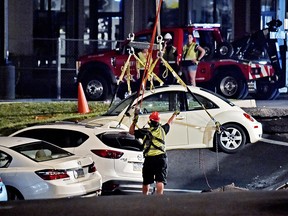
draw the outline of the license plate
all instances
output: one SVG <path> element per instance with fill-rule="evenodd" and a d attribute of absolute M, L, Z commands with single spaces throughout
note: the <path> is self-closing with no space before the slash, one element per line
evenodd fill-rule
<path fill-rule="evenodd" d="M 74 176 L 76 179 L 79 178 L 84 177 L 84 170 L 83 169 L 79 169 L 74 171 Z"/>
<path fill-rule="evenodd" d="M 143 163 L 133 163 L 133 171 L 142 171 Z"/>

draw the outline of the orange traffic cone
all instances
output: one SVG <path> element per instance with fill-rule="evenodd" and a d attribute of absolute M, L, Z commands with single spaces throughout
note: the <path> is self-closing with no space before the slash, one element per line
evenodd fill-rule
<path fill-rule="evenodd" d="M 79 81 L 78 88 L 78 113 L 85 114 L 85 113 L 89 113 L 90 111 L 85 95 L 82 87 L 82 85 Z"/>

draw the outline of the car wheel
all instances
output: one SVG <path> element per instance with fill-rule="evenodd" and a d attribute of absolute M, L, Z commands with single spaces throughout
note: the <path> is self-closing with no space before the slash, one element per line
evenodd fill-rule
<path fill-rule="evenodd" d="M 235 153 L 241 149 L 246 143 L 246 135 L 243 129 L 239 126 L 235 124 L 225 124 L 227 125 L 223 125 L 224 129 L 220 134 L 216 132 L 214 141 L 216 141 L 215 146 L 218 145 L 219 149 L 226 153 Z"/>
<path fill-rule="evenodd" d="M 106 100 L 108 96 L 108 87 L 107 83 L 105 79 L 97 75 L 92 75 L 88 77 L 83 79 L 83 87 L 87 100 L 91 100 L 95 101 Z"/>
<path fill-rule="evenodd" d="M 217 88 L 217 93 L 220 94 L 225 97 L 230 98 L 238 99 L 242 97 L 244 93 L 245 89 L 245 81 L 242 79 L 234 75 L 230 74 L 226 73 L 228 74 L 223 74 L 223 75 L 219 77 L 216 88 Z"/>
<path fill-rule="evenodd" d="M 8 200 L 10 201 L 11 200 L 24 200 L 24 198 L 22 194 L 17 190 L 14 188 L 8 186 L 6 189 L 7 189 Z"/>
<path fill-rule="evenodd" d="M 217 52 L 217 56 L 220 58 L 230 58 L 232 56 L 233 52 L 233 46 L 228 42 L 224 42 L 220 43 L 217 47 L 216 52 Z"/>
<path fill-rule="evenodd" d="M 244 99 L 248 96 L 249 92 L 248 86 L 247 83 L 244 83 L 244 88 L 243 93 L 241 97 L 238 99 Z"/>
<path fill-rule="evenodd" d="M 214 56 L 215 49 L 213 45 L 211 44 L 205 44 L 202 46 L 205 51 L 205 54 L 203 58 L 205 60 L 211 60 Z"/>

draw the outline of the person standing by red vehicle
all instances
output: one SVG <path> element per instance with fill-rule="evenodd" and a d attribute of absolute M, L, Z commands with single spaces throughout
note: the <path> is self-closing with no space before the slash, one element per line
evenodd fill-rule
<path fill-rule="evenodd" d="M 183 51 L 182 68 L 184 73 L 187 80 L 187 84 L 192 84 L 190 85 L 196 86 L 196 78 L 197 66 L 199 62 L 204 57 L 205 53 L 205 49 L 193 41 L 193 36 L 190 32 L 188 35 L 188 43 L 183 46 Z"/>

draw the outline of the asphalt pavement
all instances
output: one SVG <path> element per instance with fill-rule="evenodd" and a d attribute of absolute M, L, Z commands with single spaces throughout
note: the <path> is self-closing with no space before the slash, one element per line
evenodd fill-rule
<path fill-rule="evenodd" d="M 224 186 L 233 184 L 238 187 L 252 191 L 264 190 L 266 191 L 275 190 L 282 185 L 288 182 L 288 165 L 287 161 L 288 149 L 288 142 L 282 142 L 283 145 L 270 141 L 272 142 L 259 142 L 252 144 L 248 144 L 238 152 L 234 154 L 228 154 L 221 152 L 216 152 L 209 149 L 177 150 L 172 150 L 168 151 L 169 169 L 166 189 L 171 189 L 167 191 L 182 192 L 199 192 L 209 190 L 215 190 Z"/>
<path fill-rule="evenodd" d="M 228 154 L 213 151 L 209 149 L 175 150 L 168 151 L 168 182 L 163 196 L 146 196 L 140 195 L 118 196 L 105 196 L 90 198 L 77 198 L 50 200 L 13 201 L 0 203 L 0 215 L 55 215 L 153 215 L 258 215 L 287 215 L 288 209 L 288 190 L 277 190 L 288 182 L 288 165 L 287 161 L 288 149 L 288 133 L 285 133 L 288 113 L 288 97 L 286 97 L 269 102 L 265 101 L 256 101 L 257 107 L 245 109 L 264 123 L 265 132 L 263 141 L 248 145 L 235 154 Z M 235 185 L 235 190 L 230 191 L 220 190 L 231 184 Z M 277 125 L 278 129 L 274 129 L 272 125 Z M 213 191 L 203 193 L 201 191 Z M 261 119 L 261 115 L 266 117 Z"/>
<path fill-rule="evenodd" d="M 184 194 L 156 196 L 133 195 L 129 196 L 108 196 L 89 198 L 82 198 L 54 200 L 40 200 L 30 201 L 8 202 L 1 203 L 0 208 L 0 215 L 11 216 L 19 215 L 24 216 L 28 215 L 47 216 L 61 216 L 65 215 L 74 216 L 91 216 L 99 215 L 103 216 L 110 215 L 124 216 L 136 215 L 140 216 L 145 215 L 154 216 L 174 215 L 172 216 L 199 215 L 244 215 L 262 215 L 287 215 L 288 209 L 288 193 L 285 191 L 273 191 L 267 192 L 235 192 L 213 193 L 191 194 Z"/>

